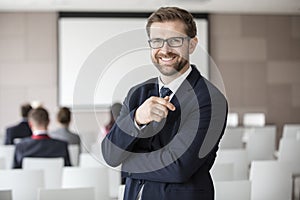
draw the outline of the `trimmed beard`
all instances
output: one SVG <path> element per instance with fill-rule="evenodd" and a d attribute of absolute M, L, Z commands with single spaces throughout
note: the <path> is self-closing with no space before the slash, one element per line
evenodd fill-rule
<path fill-rule="evenodd" d="M 159 64 L 159 57 L 164 57 L 160 54 L 155 55 L 155 57 L 151 56 L 152 61 L 153 63 L 160 72 L 162 74 L 165 76 L 170 76 L 174 75 L 178 73 L 188 64 L 188 60 L 184 58 L 179 56 L 178 54 L 172 53 L 171 52 L 167 54 L 164 56 L 173 57 L 173 56 L 180 57 L 181 59 L 181 60 L 173 65 L 172 66 L 172 69 L 174 70 L 169 71 L 165 71 L 164 69 L 166 66 L 162 65 Z M 167 66 L 169 68 L 171 67 L 171 66 Z"/>

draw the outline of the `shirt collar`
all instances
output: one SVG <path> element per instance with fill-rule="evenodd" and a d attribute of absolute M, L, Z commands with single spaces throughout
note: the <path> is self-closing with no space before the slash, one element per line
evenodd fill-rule
<path fill-rule="evenodd" d="M 33 130 L 33 135 L 47 135 L 47 131 L 45 130 L 35 130 L 34 132 Z"/>
<path fill-rule="evenodd" d="M 174 80 L 168 84 L 164 85 L 164 83 L 162 81 L 160 77 L 158 77 L 159 89 L 160 90 L 163 86 L 168 88 L 172 91 L 172 95 L 170 97 L 171 100 L 172 98 L 180 86 L 190 73 L 192 70 L 191 66 L 189 66 L 188 70 Z"/>

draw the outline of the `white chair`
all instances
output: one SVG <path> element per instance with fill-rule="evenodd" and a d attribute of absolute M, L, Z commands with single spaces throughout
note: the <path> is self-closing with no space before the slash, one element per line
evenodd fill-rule
<path fill-rule="evenodd" d="M 5 163 L 6 168 L 5 166 L 6 169 L 11 169 L 13 164 L 13 160 L 15 147 L 14 145 L 0 145 L 0 157 L 4 157 L 5 159 L 6 165 Z"/>
<path fill-rule="evenodd" d="M 71 165 L 74 166 L 78 166 L 79 162 L 79 155 L 80 149 L 79 145 L 75 144 L 70 144 L 69 143 L 68 148 L 70 159 Z"/>
<path fill-rule="evenodd" d="M 107 168 L 108 172 L 109 184 L 109 197 L 114 199 L 118 197 L 119 189 L 120 184 L 121 186 L 121 173 L 119 168 L 117 169 L 115 169 Z"/>
<path fill-rule="evenodd" d="M 65 189 L 59 188 L 61 189 L 40 189 L 38 193 L 38 200 L 68 200 L 66 199 L 75 200 L 95 200 L 95 193 L 94 188 L 71 188 Z"/>
<path fill-rule="evenodd" d="M 275 161 L 253 161 L 251 164 L 250 175 L 250 179 L 252 183 L 251 190 L 251 200 L 264 200 L 268 199 L 277 200 L 284 200 L 291 199 L 292 187 L 292 178 L 288 163 L 286 163 Z"/>
<path fill-rule="evenodd" d="M 249 161 L 250 162 L 254 160 L 273 160 L 274 158 L 275 147 L 276 133 L 276 127 L 274 126 L 267 126 L 265 127 L 257 127 L 249 129 L 247 141 L 246 145 L 246 149 L 248 153 L 248 157 Z"/>
<path fill-rule="evenodd" d="M 102 167 L 105 165 L 99 161 L 96 157 L 94 157 L 89 153 L 81 153 L 79 156 L 79 166 L 82 167 Z"/>
<path fill-rule="evenodd" d="M 261 127 L 265 126 L 265 114 L 263 113 L 245 113 L 243 116 L 243 126 L 250 127 Z"/>
<path fill-rule="evenodd" d="M 238 181 L 218 181 L 214 183 L 215 187 L 215 200 L 250 200 L 251 198 L 251 182 L 248 180 L 240 180 Z"/>
<path fill-rule="evenodd" d="M 125 189 L 125 185 L 120 185 L 119 188 L 118 196 L 118 200 L 123 200 L 124 196 Z"/>
<path fill-rule="evenodd" d="M 280 141 L 279 145 L 278 156 L 278 160 L 281 161 L 299 162 L 300 164 L 300 140 L 296 140 L 289 138 L 282 138 Z"/>
<path fill-rule="evenodd" d="M 247 151 L 244 149 L 233 149 L 231 150 L 219 150 L 217 153 L 217 155 L 215 163 L 219 164 L 224 163 L 233 163 L 233 174 L 234 180 L 244 180 L 248 179 L 248 164 Z"/>
<path fill-rule="evenodd" d="M 210 170 L 212 178 L 214 182 L 217 181 L 230 181 L 234 180 L 234 174 L 233 176 L 234 167 L 233 163 L 214 163 L 214 164 Z"/>
<path fill-rule="evenodd" d="M 4 157 L 0 157 L 0 169 L 5 169 L 6 167 L 6 162 Z"/>
<path fill-rule="evenodd" d="M 36 200 L 37 198 L 37 189 L 39 188 L 43 188 L 44 186 L 44 175 L 42 170 L 29 170 L 16 169 L 12 170 L 0 170 L 0 189 L 8 189 L 12 190 L 12 195 L 14 200 Z"/>
<path fill-rule="evenodd" d="M 300 124 L 285 124 L 283 128 L 283 136 L 281 137 L 286 138 L 300 139 Z"/>
<path fill-rule="evenodd" d="M 22 165 L 23 169 L 40 169 L 44 171 L 44 174 L 45 188 L 60 188 L 61 186 L 62 178 L 61 180 L 62 175 L 62 171 L 64 164 L 64 159 L 62 158 L 42 158 L 24 157 Z"/>
<path fill-rule="evenodd" d="M 225 132 L 220 142 L 220 149 L 241 149 L 244 147 L 243 138 L 244 132 L 244 128 L 240 127 L 227 127 L 225 130 Z"/>
<path fill-rule="evenodd" d="M 0 199 L 3 200 L 12 200 L 12 191 L 10 190 L 0 190 Z"/>
<path fill-rule="evenodd" d="M 112 198 L 117 198 L 118 194 L 118 188 L 121 183 L 121 175 L 120 171 L 121 171 L 120 167 L 112 168 L 109 167 L 104 165 L 105 164 L 100 162 L 97 158 L 93 156 L 89 153 L 81 153 L 80 156 L 80 162 L 79 166 L 84 168 L 88 167 L 103 167 L 107 168 L 108 174 L 109 192 L 109 197 Z"/>
<path fill-rule="evenodd" d="M 239 122 L 238 119 L 238 113 L 228 113 L 227 120 L 227 127 L 237 127 Z"/>
<path fill-rule="evenodd" d="M 105 167 L 83 168 L 77 167 L 65 167 L 63 171 L 62 187 L 65 188 L 87 187 L 94 187 L 95 189 L 95 195 L 96 199 L 107 200 L 109 199 L 109 189 L 108 176 L 108 172 L 106 167 Z"/>

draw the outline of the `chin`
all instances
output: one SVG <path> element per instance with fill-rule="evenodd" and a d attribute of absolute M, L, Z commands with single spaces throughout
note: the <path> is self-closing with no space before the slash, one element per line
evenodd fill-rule
<path fill-rule="evenodd" d="M 162 75 L 163 74 L 165 76 L 172 76 L 179 73 L 175 68 L 168 66 L 169 67 L 163 66 L 159 66 L 158 69 Z"/>

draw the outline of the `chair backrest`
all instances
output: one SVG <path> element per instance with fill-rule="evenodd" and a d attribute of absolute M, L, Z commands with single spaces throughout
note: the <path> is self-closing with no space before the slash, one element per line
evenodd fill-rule
<path fill-rule="evenodd" d="M 6 167 L 6 161 L 4 157 L 0 157 L 0 169 L 5 169 Z"/>
<path fill-rule="evenodd" d="M 221 163 L 233 163 L 233 172 L 234 180 L 244 180 L 248 179 L 248 155 L 246 150 L 244 149 L 233 149 L 231 150 L 219 150 L 217 153 L 216 162 L 214 162 L 218 164 Z"/>
<path fill-rule="evenodd" d="M 227 127 L 225 130 L 225 132 L 220 142 L 220 149 L 242 149 L 244 145 L 243 140 L 244 132 L 244 128 L 240 127 Z"/>
<path fill-rule="evenodd" d="M 62 171 L 64 164 L 64 159 L 62 158 L 42 158 L 24 157 L 22 165 L 24 170 L 25 169 L 40 169 L 44 171 L 44 174 L 45 188 L 57 188 L 61 187 L 61 183 L 62 179 L 61 180 L 62 175 Z"/>
<path fill-rule="evenodd" d="M 13 164 L 13 160 L 15 147 L 14 145 L 0 145 L 0 157 L 4 157 L 5 159 L 6 165 L 5 163 L 5 168 L 7 169 L 11 169 Z"/>
<path fill-rule="evenodd" d="M 79 156 L 80 148 L 78 144 L 70 144 L 69 143 L 68 148 L 70 159 L 71 165 L 74 166 L 78 166 L 79 162 Z"/>
<path fill-rule="evenodd" d="M 212 178 L 214 182 L 217 181 L 230 181 L 234 180 L 234 164 L 232 163 L 214 163 L 210 171 L 211 173 Z"/>
<path fill-rule="evenodd" d="M 300 124 L 285 124 L 283 128 L 283 136 L 281 137 L 286 138 L 300 139 Z"/>
<path fill-rule="evenodd" d="M 12 170 L 0 170 L 0 189 L 8 189 L 12 190 L 13 199 L 16 200 L 36 200 L 37 198 L 37 189 L 39 188 L 43 188 L 44 186 L 44 175 L 42 170 L 31 170 L 16 169 Z"/>
<path fill-rule="evenodd" d="M 251 164 L 250 175 L 250 179 L 252 183 L 251 192 L 251 200 L 264 200 L 269 199 L 276 200 L 291 199 L 292 187 L 292 176 L 287 163 L 275 161 L 253 161 Z"/>
<path fill-rule="evenodd" d="M 251 198 L 251 182 L 248 180 L 240 180 L 238 181 L 218 181 L 214 183 L 215 187 L 215 200 L 250 200 Z"/>
<path fill-rule="evenodd" d="M 69 200 L 67 199 L 74 200 L 95 200 L 95 189 L 91 187 L 86 187 L 88 188 L 75 188 L 61 189 L 63 188 L 55 189 L 40 189 L 38 193 L 38 200 Z"/>
<path fill-rule="evenodd" d="M 120 185 L 119 188 L 118 196 L 118 200 L 123 200 L 124 196 L 125 189 L 125 185 Z"/>
<path fill-rule="evenodd" d="M 12 191 L 10 190 L 4 190 L 0 189 L 0 199 L 3 200 L 12 200 Z"/>
<path fill-rule="evenodd" d="M 227 120 L 227 127 L 237 127 L 239 122 L 238 119 L 238 113 L 228 113 Z"/>
<path fill-rule="evenodd" d="M 265 114 L 263 113 L 245 113 L 243 116 L 243 126 L 248 126 L 253 127 L 251 126 L 257 127 L 261 127 L 265 126 Z"/>
<path fill-rule="evenodd" d="M 274 158 L 275 147 L 276 133 L 276 127 L 274 126 L 267 126 L 265 127 L 261 127 L 251 128 L 249 132 L 248 131 L 248 136 L 246 145 L 246 149 L 248 153 L 248 157 L 249 161 L 250 162 L 254 160 L 273 160 Z"/>
<path fill-rule="evenodd" d="M 65 167 L 63 171 L 62 187 L 65 188 L 87 187 L 94 187 L 95 189 L 95 193 L 96 199 L 107 200 L 109 199 L 109 185 L 108 172 L 106 167 L 83 168 L 79 167 Z"/>
<path fill-rule="evenodd" d="M 104 167 L 104 163 L 103 165 L 98 159 L 97 161 L 97 158 L 93 156 L 89 153 L 81 153 L 79 156 L 79 166 L 82 167 Z"/>
<path fill-rule="evenodd" d="M 281 161 L 299 162 L 300 164 L 300 140 L 296 140 L 291 138 L 281 138 L 279 145 L 278 154 L 278 160 Z"/>
<path fill-rule="evenodd" d="M 119 189 L 120 184 L 121 186 L 121 169 L 119 168 L 115 169 L 109 168 L 107 167 L 108 172 L 109 184 L 109 197 L 114 199 L 118 197 Z"/>

